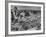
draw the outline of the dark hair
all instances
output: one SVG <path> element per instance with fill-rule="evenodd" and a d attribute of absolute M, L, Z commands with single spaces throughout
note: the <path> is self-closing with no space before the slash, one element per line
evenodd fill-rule
<path fill-rule="evenodd" d="M 29 16 L 31 15 L 27 12 L 25 12 L 25 16 Z"/>
<path fill-rule="evenodd" d="M 13 7 L 16 9 L 17 11 L 17 7 Z"/>
<path fill-rule="evenodd" d="M 26 16 L 30 16 L 29 11 L 25 10 L 24 9 L 25 15 Z"/>

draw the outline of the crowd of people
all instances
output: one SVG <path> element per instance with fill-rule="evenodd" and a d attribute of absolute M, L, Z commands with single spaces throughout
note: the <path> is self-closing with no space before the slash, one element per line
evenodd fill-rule
<path fill-rule="evenodd" d="M 36 15 L 38 11 L 32 11 L 32 10 L 18 10 L 18 8 L 17 7 L 15 7 L 13 9 L 11 9 L 11 29 L 12 31 L 24 31 L 24 30 L 28 30 L 33 28 L 36 27 L 36 29 L 35 30 L 40 30 L 41 29 L 41 22 L 40 21 L 42 21 L 40 20 L 41 18 L 41 17 Z M 40 11 L 39 12 L 40 12 Z M 40 21 L 39 21 L 40 20 Z"/>

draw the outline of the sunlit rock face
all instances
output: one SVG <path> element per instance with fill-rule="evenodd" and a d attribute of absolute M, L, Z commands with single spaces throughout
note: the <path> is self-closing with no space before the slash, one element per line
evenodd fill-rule
<path fill-rule="evenodd" d="M 21 7 L 20 11 L 18 7 L 15 7 L 11 9 L 11 30 L 14 31 L 23 31 L 27 30 L 25 31 L 30 30 L 36 29 L 34 30 L 40 30 L 41 28 L 41 11 L 39 10 L 31 10 L 27 8 L 25 10 L 24 8 L 22 9 Z"/>

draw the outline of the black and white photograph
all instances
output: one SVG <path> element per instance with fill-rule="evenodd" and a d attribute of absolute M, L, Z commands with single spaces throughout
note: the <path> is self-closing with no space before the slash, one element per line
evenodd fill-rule
<path fill-rule="evenodd" d="M 27 31 L 27 30 L 30 30 L 31 31 L 31 30 L 41 30 L 41 8 L 40 7 L 30 7 L 30 6 L 14 6 L 12 5 L 11 7 L 13 6 L 13 8 L 11 9 L 11 31 Z M 36 8 L 37 8 L 37 9 Z M 36 9 L 36 10 L 35 10 Z"/>
<path fill-rule="evenodd" d="M 8 6 L 8 28 L 9 32 L 8 30 L 9 34 L 19 34 L 32 33 L 38 33 L 43 32 L 43 5 L 35 4 L 27 4 L 21 3 L 23 4 L 19 3 L 9 3 Z"/>

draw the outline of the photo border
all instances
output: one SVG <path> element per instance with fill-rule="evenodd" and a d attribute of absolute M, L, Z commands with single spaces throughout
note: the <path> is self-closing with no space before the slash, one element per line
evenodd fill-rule
<path fill-rule="evenodd" d="M 43 34 L 45 33 L 45 3 L 41 2 L 30 2 L 18 1 L 5 1 L 5 36 L 17 36 L 28 35 L 32 35 Z M 43 16 L 43 25 L 44 23 L 43 27 L 44 31 L 43 29 L 43 33 L 34 33 L 30 34 L 32 33 L 26 34 L 19 34 L 9 35 L 8 32 L 8 3 L 24 3 L 35 4 L 42 4 L 43 6 L 43 13 L 44 11 Z"/>

